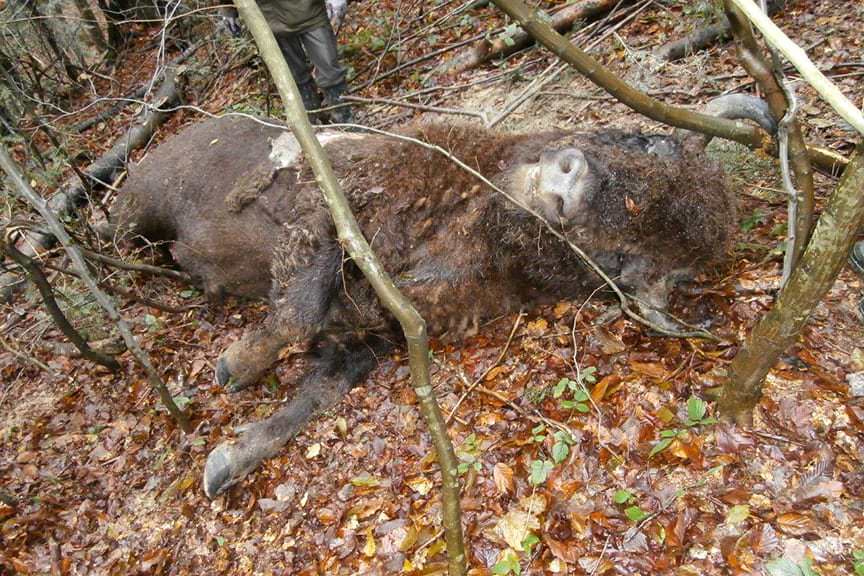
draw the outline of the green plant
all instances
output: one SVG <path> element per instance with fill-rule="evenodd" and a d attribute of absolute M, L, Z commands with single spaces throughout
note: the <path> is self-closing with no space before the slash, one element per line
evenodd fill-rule
<path fill-rule="evenodd" d="M 551 459 L 545 458 L 534 460 L 530 463 L 529 483 L 535 486 L 544 483 L 555 466 L 565 461 L 569 455 L 571 446 L 576 442 L 570 433 L 565 430 L 557 430 L 552 434 L 553 444 L 551 450 Z M 531 433 L 531 441 L 541 443 L 547 439 L 546 427 L 543 423 L 532 428 Z"/>
<path fill-rule="evenodd" d="M 463 475 L 469 470 L 473 468 L 475 471 L 480 472 L 482 466 L 479 457 L 480 457 L 481 449 L 475 434 L 473 433 L 468 436 L 456 450 L 456 455 L 460 462 L 457 466 L 457 471 L 459 475 Z"/>
<path fill-rule="evenodd" d="M 636 502 L 636 495 L 630 491 L 625 489 L 619 489 L 614 493 L 612 498 L 614 503 L 620 506 L 632 504 L 624 509 L 625 516 L 634 523 L 642 520 L 648 516 L 648 513 L 641 509 Z"/>
<path fill-rule="evenodd" d="M 590 411 L 589 403 L 590 399 L 586 384 L 592 384 L 596 383 L 596 367 L 586 367 L 578 372 L 576 381 L 567 378 L 563 378 L 553 387 L 552 394 L 554 399 L 559 399 L 559 405 L 562 409 L 575 410 L 582 413 L 586 413 Z"/>
<path fill-rule="evenodd" d="M 853 567 L 854 573 L 858 576 L 864 576 L 864 550 L 856 550 L 852 552 L 853 560 Z"/>
<path fill-rule="evenodd" d="M 695 396 L 691 396 L 687 402 L 687 417 L 683 423 L 686 428 L 672 428 L 661 430 L 659 434 L 659 441 L 652 448 L 649 454 L 650 458 L 661 452 L 670 446 L 675 439 L 686 439 L 689 432 L 689 428 L 700 426 L 706 426 L 716 424 L 717 420 L 712 417 L 706 417 L 707 411 L 707 403 L 703 400 Z"/>
<path fill-rule="evenodd" d="M 786 558 L 780 558 L 767 562 L 765 565 L 766 572 L 771 576 L 818 576 L 818 573 L 814 570 L 810 559 L 805 557 L 800 563 L 796 563 Z"/>
<path fill-rule="evenodd" d="M 767 213 L 762 210 L 757 208 L 748 216 L 742 219 L 739 226 L 743 232 L 748 232 L 754 229 L 757 225 L 766 223 Z"/>
<path fill-rule="evenodd" d="M 499 560 L 492 568 L 492 573 L 496 575 L 505 575 L 514 574 L 518 576 L 521 575 L 521 568 L 519 558 L 517 553 L 509 548 L 503 552 Z"/>

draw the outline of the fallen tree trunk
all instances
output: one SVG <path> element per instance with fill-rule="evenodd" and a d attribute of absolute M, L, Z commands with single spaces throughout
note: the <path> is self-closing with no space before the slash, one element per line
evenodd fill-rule
<path fill-rule="evenodd" d="M 717 22 L 696 30 L 684 37 L 667 43 L 655 50 L 654 55 L 656 59 L 662 62 L 671 62 L 692 54 L 709 47 L 720 41 L 730 40 L 732 36 L 730 22 L 723 14 Z M 768 4 L 769 14 L 773 14 L 785 7 L 786 0 L 771 0 Z"/>
<path fill-rule="evenodd" d="M 531 35 L 522 28 L 510 35 L 501 34 L 495 39 L 484 38 L 470 45 L 444 64 L 438 71 L 443 74 L 456 74 L 480 65 L 494 58 L 511 54 L 528 46 L 534 41 Z M 563 32 L 571 29 L 577 22 L 595 17 L 611 10 L 621 0 L 583 0 L 565 8 L 553 15 L 549 23 L 556 31 Z"/>
<path fill-rule="evenodd" d="M 71 127 L 70 130 L 80 133 L 85 131 L 95 125 L 116 115 L 127 106 L 133 102 L 145 96 L 151 85 L 151 82 L 146 82 L 102 112 Z M 200 41 L 190 46 L 168 64 L 158 76 L 157 81 L 161 81 L 165 74 L 181 64 L 195 53 L 204 43 L 204 41 Z"/>
<path fill-rule="evenodd" d="M 170 68 L 166 71 L 164 81 L 141 117 L 111 148 L 92 164 L 83 174 L 90 181 L 84 181 L 76 175 L 66 182 L 61 188 L 47 203 L 48 209 L 56 216 L 62 220 L 73 214 L 83 201 L 87 192 L 94 184 L 103 185 L 113 180 L 120 170 L 124 168 L 131 152 L 144 146 L 151 138 L 159 126 L 164 123 L 170 113 L 162 110 L 179 102 L 181 95 L 181 86 L 180 77 L 176 69 Z M 51 247 L 55 241 L 54 235 L 48 230 L 35 230 L 29 233 L 19 248 L 24 255 L 30 257 Z M 22 283 L 12 274 L 4 274 L 0 279 L 0 300 L 8 301 Z"/>

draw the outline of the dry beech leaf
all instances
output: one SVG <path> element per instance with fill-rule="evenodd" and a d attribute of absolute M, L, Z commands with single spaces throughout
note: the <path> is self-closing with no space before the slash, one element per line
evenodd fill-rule
<path fill-rule="evenodd" d="M 835 480 L 823 480 L 809 483 L 797 491 L 798 501 L 815 500 L 819 500 L 828 501 L 839 498 L 843 494 L 844 486 L 842 482 Z"/>
<path fill-rule="evenodd" d="M 363 553 L 366 557 L 370 558 L 376 555 L 377 548 L 373 533 L 373 529 L 371 526 L 366 529 L 365 533 L 366 537 L 366 542 L 362 550 Z"/>
<path fill-rule="evenodd" d="M 523 551 L 522 543 L 529 532 L 540 528 L 540 524 L 535 515 L 529 513 L 520 509 L 512 509 L 506 514 L 500 518 L 493 529 L 493 533 L 513 549 L 517 551 Z"/>
<path fill-rule="evenodd" d="M 630 365 L 633 371 L 656 379 L 666 379 L 668 372 L 660 363 L 647 363 L 632 361 L 631 360 Z"/>
<path fill-rule="evenodd" d="M 515 488 L 513 477 L 514 475 L 513 469 L 507 464 L 499 462 L 493 467 L 493 479 L 497 489 L 500 494 L 512 494 Z"/>
<path fill-rule="evenodd" d="M 576 563 L 582 555 L 583 550 L 578 546 L 572 545 L 565 541 L 558 541 L 546 535 L 544 535 L 543 541 L 548 547 L 551 553 L 559 560 L 566 563 Z"/>
<path fill-rule="evenodd" d="M 413 491 L 423 496 L 429 493 L 433 486 L 433 482 L 429 479 L 423 476 L 419 476 L 407 480 L 406 483 Z"/>
<path fill-rule="evenodd" d="M 802 536 L 809 533 L 817 533 L 819 530 L 819 526 L 813 519 L 806 515 L 795 512 L 790 512 L 777 517 L 776 522 L 777 528 L 784 533 L 796 536 Z"/>

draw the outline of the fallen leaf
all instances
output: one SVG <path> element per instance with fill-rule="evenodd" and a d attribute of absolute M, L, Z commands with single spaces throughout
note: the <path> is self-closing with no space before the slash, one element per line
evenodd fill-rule
<path fill-rule="evenodd" d="M 513 478 L 514 474 L 513 469 L 505 463 L 500 462 L 495 464 L 493 471 L 493 479 L 497 489 L 500 494 L 510 494 L 514 491 L 515 487 Z"/>
<path fill-rule="evenodd" d="M 409 487 L 417 493 L 423 496 L 429 493 L 433 486 L 433 482 L 429 479 L 423 476 L 419 476 L 407 480 L 406 483 Z"/>
<path fill-rule="evenodd" d="M 742 523 L 750 517 L 750 507 L 746 504 L 740 504 L 731 507 L 727 512 L 725 520 L 726 523 L 732 525 L 737 525 Z"/>
<path fill-rule="evenodd" d="M 321 443 L 316 443 L 309 446 L 306 451 L 305 455 L 306 459 L 313 459 L 320 455 L 321 451 Z"/>
<path fill-rule="evenodd" d="M 366 542 L 362 550 L 362 552 L 365 556 L 370 558 L 375 556 L 377 548 L 373 533 L 372 527 L 370 526 L 365 530 L 366 538 Z"/>
<path fill-rule="evenodd" d="M 523 551 L 522 543 L 530 531 L 540 529 L 540 524 L 536 516 L 518 508 L 514 508 L 498 520 L 493 529 L 493 533 L 514 550 L 519 551 Z"/>

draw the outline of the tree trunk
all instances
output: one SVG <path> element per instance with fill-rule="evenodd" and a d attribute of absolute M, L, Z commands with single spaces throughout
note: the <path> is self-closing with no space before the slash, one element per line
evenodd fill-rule
<path fill-rule="evenodd" d="M 398 320 L 406 337 L 413 387 L 432 439 L 442 476 L 442 519 L 447 547 L 449 576 L 464 576 L 466 572 L 466 557 L 461 522 L 459 477 L 457 471 L 458 463 L 429 377 L 429 348 L 425 322 L 410 302 L 402 295 L 380 263 L 362 233 L 322 146 L 316 137 L 301 102 L 300 94 L 272 32 L 254 0 L 234 0 L 239 12 L 254 38 L 261 56 L 271 73 L 282 98 L 290 126 L 314 172 L 334 222 L 341 243 L 372 286 L 380 300 Z"/>
<path fill-rule="evenodd" d="M 844 263 L 858 231 L 864 223 L 864 142 L 858 147 L 846 170 L 842 179 L 817 223 L 809 243 L 791 277 L 772 308 L 754 328 L 732 362 L 729 371 L 729 378 L 719 402 L 720 411 L 724 416 L 746 425 L 752 417 L 752 410 L 760 399 L 763 379 L 782 353 L 793 344 L 812 311 L 832 286 Z"/>

